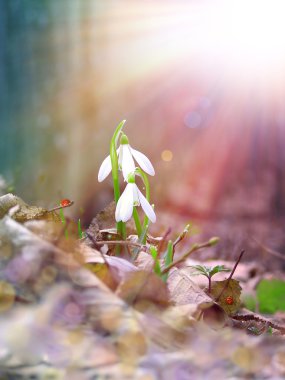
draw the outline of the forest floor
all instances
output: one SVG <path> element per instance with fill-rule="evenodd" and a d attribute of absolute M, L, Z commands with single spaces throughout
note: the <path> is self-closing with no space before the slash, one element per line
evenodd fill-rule
<path fill-rule="evenodd" d="M 201 379 L 283 379 L 285 375 L 285 291 L 284 260 L 282 255 L 266 246 L 267 227 L 241 222 L 242 228 L 234 221 L 195 223 L 185 229 L 185 219 L 168 215 L 162 216 L 163 224 L 154 228 L 144 244 L 135 235 L 132 224 L 127 226 L 128 240 L 123 242 L 116 234 L 110 208 L 98 214 L 86 231 L 82 232 L 74 221 L 62 219 L 55 209 L 51 212 L 34 206 L 29 206 L 13 195 L 6 195 L 0 198 L 0 361 L 0 379 L 67 379 L 71 380 L 104 379 L 176 380 Z"/>

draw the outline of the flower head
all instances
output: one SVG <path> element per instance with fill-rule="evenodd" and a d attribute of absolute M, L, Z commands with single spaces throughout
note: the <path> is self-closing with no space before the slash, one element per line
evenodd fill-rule
<path fill-rule="evenodd" d="M 128 183 L 117 204 L 115 214 L 115 218 L 117 222 L 121 221 L 126 223 L 132 217 L 133 211 L 133 207 L 141 205 L 143 210 L 148 218 L 149 218 L 154 224 L 156 220 L 156 216 L 154 211 L 152 207 L 144 196 L 138 188 L 135 183 L 134 176 L 130 175 L 128 178 Z"/>
<path fill-rule="evenodd" d="M 128 139 L 126 135 L 122 134 L 120 143 L 120 147 L 117 149 L 118 159 L 119 168 L 122 170 L 125 181 L 127 181 L 129 174 L 134 172 L 135 168 L 135 165 L 134 158 L 138 164 L 144 172 L 148 174 L 153 176 L 155 173 L 154 169 L 149 159 L 142 153 L 132 148 L 129 144 Z M 100 167 L 98 175 L 98 181 L 101 182 L 109 175 L 112 169 L 111 160 L 110 155 L 105 158 Z"/>

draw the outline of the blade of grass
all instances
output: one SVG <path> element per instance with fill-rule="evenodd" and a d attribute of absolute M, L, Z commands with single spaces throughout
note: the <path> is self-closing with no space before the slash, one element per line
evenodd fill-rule
<path fill-rule="evenodd" d="M 172 264 L 173 260 L 174 250 L 174 246 L 172 241 L 170 240 L 169 240 L 165 257 L 165 263 L 166 267 Z M 163 274 L 162 275 L 161 277 L 164 282 L 166 282 L 168 277 L 168 272 L 167 272 Z"/>
<path fill-rule="evenodd" d="M 156 274 L 160 277 L 161 275 L 161 270 L 160 263 L 158 259 L 158 252 L 156 248 L 157 247 L 151 246 L 150 248 L 150 252 L 153 258 L 154 262 L 154 267 L 153 269 Z"/>
<path fill-rule="evenodd" d="M 78 235 L 79 239 L 82 239 L 83 237 L 83 233 L 81 225 L 81 221 L 82 220 L 78 219 Z"/>

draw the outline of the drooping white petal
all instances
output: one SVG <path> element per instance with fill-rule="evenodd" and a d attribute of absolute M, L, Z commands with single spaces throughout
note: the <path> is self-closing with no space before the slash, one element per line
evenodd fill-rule
<path fill-rule="evenodd" d="M 121 207 L 122 203 L 122 195 L 124 194 L 122 194 L 119 199 L 116 206 L 115 214 L 115 218 L 116 222 L 117 222 L 121 221 L 120 212 Z"/>
<path fill-rule="evenodd" d="M 144 196 L 139 189 L 137 189 L 139 197 L 140 202 L 143 209 L 147 217 L 154 223 L 156 222 L 156 215 L 152 207 Z"/>
<path fill-rule="evenodd" d="M 143 171 L 150 175 L 154 176 L 155 175 L 155 171 L 149 159 L 142 153 L 132 148 L 130 148 L 133 156 Z"/>
<path fill-rule="evenodd" d="M 134 172 L 135 168 L 135 164 L 131 153 L 130 148 L 128 144 L 124 144 L 123 146 L 122 144 L 122 168 L 124 180 L 127 181 L 128 177 L 129 174 Z"/>
<path fill-rule="evenodd" d="M 140 204 L 139 196 L 138 192 L 138 188 L 136 184 L 133 184 L 133 202 L 134 206 L 139 206 Z"/>
<path fill-rule="evenodd" d="M 99 169 L 98 176 L 98 181 L 101 182 L 109 175 L 112 169 L 111 162 L 110 154 L 109 156 L 105 158 L 101 165 Z"/>
<path fill-rule="evenodd" d="M 121 218 L 122 222 L 126 222 L 127 221 L 132 217 L 133 211 L 133 188 L 134 184 L 128 184 L 124 192 L 125 194 L 122 203 L 120 211 Z"/>
<path fill-rule="evenodd" d="M 124 222 L 128 221 L 132 216 L 133 210 L 133 185 L 135 184 L 129 183 L 128 183 L 117 204 L 116 208 L 115 217 L 117 222 L 121 221 Z"/>
<path fill-rule="evenodd" d="M 99 169 L 98 176 L 98 181 L 101 182 L 109 175 L 112 170 L 112 167 L 110 155 L 106 157 L 102 163 Z M 116 153 L 117 151 L 117 156 L 119 153 L 119 149 L 121 148 L 117 148 Z"/>

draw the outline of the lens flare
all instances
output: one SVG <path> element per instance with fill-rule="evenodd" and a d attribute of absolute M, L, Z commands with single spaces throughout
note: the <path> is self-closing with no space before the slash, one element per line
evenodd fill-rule
<path fill-rule="evenodd" d="M 161 156 L 162 160 L 166 162 L 168 162 L 172 161 L 173 157 L 173 155 L 172 151 L 168 150 L 164 150 L 163 152 L 162 150 Z"/>

